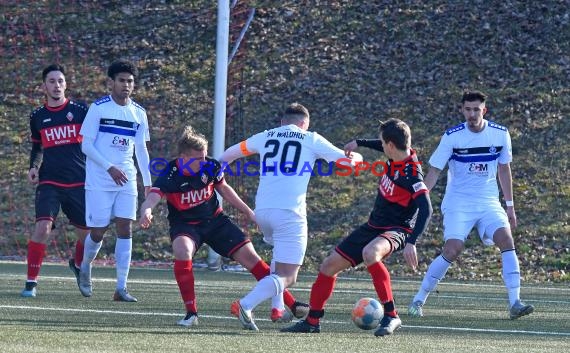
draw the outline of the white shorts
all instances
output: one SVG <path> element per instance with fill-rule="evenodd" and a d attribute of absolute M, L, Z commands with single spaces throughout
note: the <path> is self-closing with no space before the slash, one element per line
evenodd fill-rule
<path fill-rule="evenodd" d="M 85 190 L 86 214 L 86 223 L 88 227 L 107 227 L 111 222 L 112 218 L 116 217 L 136 220 L 137 202 L 137 194 L 128 193 L 123 191 L 111 191 Z"/>
<path fill-rule="evenodd" d="M 500 228 L 511 228 L 506 213 L 499 203 L 488 206 L 489 208 L 483 211 L 473 212 L 455 211 L 449 209 L 443 212 L 444 237 L 444 241 L 451 239 L 457 239 L 465 242 L 474 226 L 476 227 L 481 241 L 486 245 L 494 245 L 493 237 L 494 233 Z"/>
<path fill-rule="evenodd" d="M 290 210 L 284 209 L 261 209 L 255 211 L 257 223 L 264 236 L 264 241 L 273 246 L 273 261 L 282 263 L 302 265 L 304 258 L 307 246 L 308 229 L 306 216 L 300 215 Z"/>

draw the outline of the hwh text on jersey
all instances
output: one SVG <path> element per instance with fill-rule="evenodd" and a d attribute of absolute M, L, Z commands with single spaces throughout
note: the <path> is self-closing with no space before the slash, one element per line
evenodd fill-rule
<path fill-rule="evenodd" d="M 189 205 L 189 208 L 194 207 L 208 200 L 212 197 L 214 189 L 213 183 L 201 189 L 197 190 L 190 190 L 186 192 L 180 193 L 180 205 Z"/>
<path fill-rule="evenodd" d="M 395 186 L 394 182 L 386 175 L 383 175 L 380 181 L 380 185 L 379 185 L 381 193 L 385 196 L 388 195 L 393 195 Z"/>
<path fill-rule="evenodd" d="M 80 128 L 80 124 L 68 124 L 70 125 L 65 125 L 49 127 L 41 130 L 42 144 L 45 148 L 68 144 L 80 143 L 82 139 L 78 132 L 79 132 Z"/>

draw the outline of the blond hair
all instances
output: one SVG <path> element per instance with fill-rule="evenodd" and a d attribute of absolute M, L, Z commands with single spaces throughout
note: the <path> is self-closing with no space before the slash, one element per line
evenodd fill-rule
<path fill-rule="evenodd" d="M 208 142 L 204 135 L 197 132 L 190 126 L 186 126 L 178 141 L 178 153 L 188 153 L 192 150 L 197 151 L 205 151 L 208 147 Z"/>

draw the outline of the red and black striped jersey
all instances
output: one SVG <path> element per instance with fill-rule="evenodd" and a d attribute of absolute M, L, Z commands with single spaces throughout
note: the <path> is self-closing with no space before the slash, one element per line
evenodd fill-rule
<path fill-rule="evenodd" d="M 168 217 L 170 224 L 181 223 L 199 223 L 213 218 L 219 214 L 222 210 L 221 206 L 218 200 L 217 194 L 214 189 L 215 185 L 222 183 L 224 179 L 221 164 L 216 160 L 206 156 L 206 160 L 200 171 L 193 173 L 189 167 L 189 162 L 184 165 L 181 159 L 170 161 L 167 167 L 155 181 L 150 192 L 156 192 L 162 197 L 166 198 L 169 212 Z"/>
<path fill-rule="evenodd" d="M 81 150 L 82 137 L 79 133 L 87 112 L 87 107 L 67 99 L 65 103 L 57 107 L 42 106 L 33 111 L 30 116 L 30 125 L 32 146 L 32 151 L 41 150 L 43 160 L 40 165 L 39 172 L 39 184 L 47 183 L 65 187 L 73 187 L 85 185 L 85 156 Z M 34 161 L 34 153 L 32 152 L 30 167 L 37 167 Z"/>
<path fill-rule="evenodd" d="M 380 178 L 378 186 L 378 193 L 368 221 L 370 226 L 383 229 L 394 228 L 401 228 L 411 232 L 414 228 L 418 211 L 418 207 L 413 200 L 422 194 L 429 192 L 423 181 L 423 174 L 420 163 L 414 150 L 412 150 L 410 156 L 402 161 L 387 160 L 386 164 L 386 168 L 383 174 Z"/>

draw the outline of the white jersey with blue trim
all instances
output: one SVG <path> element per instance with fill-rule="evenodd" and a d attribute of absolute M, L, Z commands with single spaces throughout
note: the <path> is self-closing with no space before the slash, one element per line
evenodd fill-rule
<path fill-rule="evenodd" d="M 484 127 L 482 131 L 476 133 L 469 130 L 465 122 L 447 130 L 444 134 L 437 148 L 432 155 L 429 161 L 430 165 L 442 171 L 448 163 L 447 183 L 445 195 L 441 206 L 443 212 L 447 208 L 462 211 L 481 211 L 487 209 L 490 202 L 499 202 L 499 192 L 497 178 L 498 164 L 509 164 L 512 160 L 512 151 L 510 135 L 506 127 L 484 119 Z"/>
<path fill-rule="evenodd" d="M 109 95 L 103 97 L 91 104 L 80 132 L 82 136 L 94 139 L 94 146 L 104 158 L 127 174 L 128 181 L 125 185 L 119 186 L 114 182 L 108 172 L 88 157 L 86 161 L 86 177 L 85 188 L 89 190 L 115 191 L 122 190 L 136 193 L 137 188 L 136 181 L 137 170 L 133 159 L 135 144 L 144 143 L 150 139 L 147 117 L 145 109 L 131 99 L 126 106 L 118 105 Z"/>
<path fill-rule="evenodd" d="M 329 172 L 330 166 L 315 166 L 315 161 L 320 158 L 333 163 L 341 158 L 345 158 L 344 152 L 316 132 L 302 130 L 294 124 L 290 124 L 262 132 L 252 136 L 242 143 L 242 151 L 246 154 L 256 153 L 260 155 L 260 166 L 259 171 L 260 179 L 256 197 L 256 209 L 278 208 L 291 210 L 301 215 L 306 215 L 306 196 L 308 184 L 313 170 L 317 173 L 322 172 Z"/>

